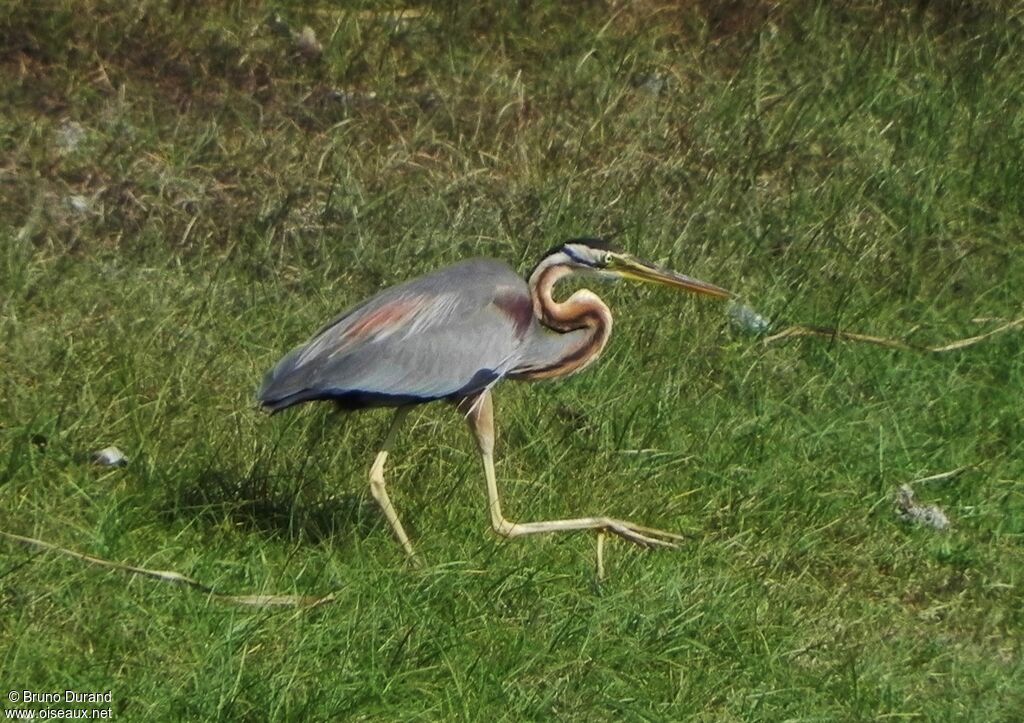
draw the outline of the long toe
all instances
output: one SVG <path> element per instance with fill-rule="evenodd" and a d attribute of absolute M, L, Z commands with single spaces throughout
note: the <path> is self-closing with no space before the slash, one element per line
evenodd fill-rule
<path fill-rule="evenodd" d="M 609 520 L 605 528 L 610 532 L 636 544 L 651 547 L 660 547 L 672 549 L 679 546 L 669 540 L 659 539 L 654 534 L 663 534 L 667 537 L 676 537 L 669 533 L 665 533 L 647 528 L 639 528 L 631 524 L 615 520 Z"/>
<path fill-rule="evenodd" d="M 682 535 L 654 528 L 650 528 L 633 523 L 629 523 L 629 526 L 634 530 L 651 537 L 658 537 L 676 541 L 685 541 L 686 537 Z"/>

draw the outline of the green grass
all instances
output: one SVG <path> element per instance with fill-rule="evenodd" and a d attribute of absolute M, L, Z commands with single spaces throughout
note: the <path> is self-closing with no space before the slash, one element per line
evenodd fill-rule
<path fill-rule="evenodd" d="M 0 5 L 0 528 L 116 561 L 185 573 L 228 593 L 337 594 L 335 604 L 302 611 L 235 608 L 205 595 L 0 542 L 0 685 L 8 689 L 112 691 L 119 719 L 257 719 L 1016 720 L 1024 709 L 1024 334 L 1010 332 L 963 351 L 931 356 L 814 339 L 768 346 L 731 328 L 722 305 L 628 284 L 596 288 L 617 315 L 612 344 L 598 365 L 565 382 L 497 388 L 498 473 L 509 518 L 528 521 L 600 512 L 687 534 L 679 552 L 645 551 L 611 540 L 606 582 L 594 582 L 594 538 L 581 534 L 504 542 L 489 532 L 480 464 L 461 419 L 443 404 L 416 411 L 391 457 L 391 497 L 428 565 L 410 569 L 368 492 L 366 476 L 387 413 L 342 416 L 314 406 L 270 418 L 253 409 L 260 375 L 328 317 L 382 287 L 471 255 L 501 256 L 523 271 L 553 242 L 579 234 L 615 234 L 628 249 L 736 291 L 769 317 L 937 344 L 993 328 L 976 317 L 1018 318 L 1024 305 L 1024 21 L 1015 3 L 783 3 L 521 3 L 515 10 L 442 4 L 406 21 L 334 4 L 49 2 Z M 964 474 L 915 488 L 920 501 L 941 505 L 954 522 L 948 533 L 902 524 L 892 506 L 900 483 L 964 466 Z M 265 21 L 276 12 L 292 30 L 310 24 L 325 47 L 321 59 L 306 59 Z M 126 451 L 131 465 L 108 471 L 90 464 L 90 453 L 112 443 Z"/>

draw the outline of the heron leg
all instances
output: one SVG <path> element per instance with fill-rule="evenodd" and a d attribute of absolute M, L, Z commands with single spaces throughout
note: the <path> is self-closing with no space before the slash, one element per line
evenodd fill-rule
<path fill-rule="evenodd" d="M 493 455 L 494 439 L 493 404 L 489 390 L 474 398 L 464 400 L 460 407 L 467 414 L 467 420 L 476 440 L 485 471 L 490 516 L 492 527 L 497 534 L 509 538 L 552 532 L 587 530 L 597 530 L 612 533 L 639 545 L 675 548 L 675 542 L 685 539 L 680 535 L 642 526 L 626 521 L 605 517 L 591 517 L 522 523 L 512 523 L 503 516 L 494 468 Z"/>
<path fill-rule="evenodd" d="M 384 440 L 372 466 L 369 474 L 371 494 L 380 506 L 395 535 L 409 556 L 415 560 L 416 555 L 386 490 L 384 474 L 384 467 L 392 444 L 399 428 L 412 407 L 399 407 L 396 411 Z"/>

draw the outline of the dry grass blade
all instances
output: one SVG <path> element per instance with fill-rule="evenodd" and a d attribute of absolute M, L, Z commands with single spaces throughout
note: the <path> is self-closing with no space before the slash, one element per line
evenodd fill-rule
<path fill-rule="evenodd" d="M 404 21 L 413 20 L 428 15 L 428 10 L 420 8 L 404 8 L 400 9 L 370 10 L 360 11 L 355 14 L 358 19 L 365 20 L 372 20 L 383 19 L 397 21 Z"/>
<path fill-rule="evenodd" d="M 945 472 L 927 476 L 913 480 L 909 483 L 910 485 L 921 483 L 946 481 L 945 480 L 951 479 L 974 467 L 973 465 L 965 465 L 955 469 Z"/>
<path fill-rule="evenodd" d="M 282 595 L 265 594 L 257 595 L 230 595 L 217 592 L 211 587 L 180 573 L 174 571 L 156 570 L 114 562 L 62 547 L 53 543 L 0 530 L 0 535 L 8 539 L 26 546 L 58 553 L 91 564 L 128 573 L 140 575 L 161 581 L 186 587 L 205 593 L 219 600 L 240 605 L 263 608 L 268 607 L 315 607 L 332 602 L 334 598 L 333 594 L 322 596 Z"/>
<path fill-rule="evenodd" d="M 834 328 L 794 325 L 764 339 L 763 344 L 769 344 L 789 338 L 815 336 L 868 343 L 891 348 L 910 350 L 919 350 L 919 348 L 898 340 L 872 336 L 850 332 L 845 332 Z"/>
<path fill-rule="evenodd" d="M 1015 320 L 1002 325 L 990 331 L 983 334 L 953 342 L 940 347 L 931 347 L 927 350 L 934 352 L 942 352 L 955 350 L 967 347 L 975 344 L 997 334 L 1023 326 L 1024 326 L 1024 316 Z"/>
<path fill-rule="evenodd" d="M 843 331 L 834 328 L 797 325 L 790 326 L 782 331 L 767 337 L 763 340 L 763 344 L 769 344 L 789 338 L 815 336 L 867 343 L 889 348 L 937 353 L 952 351 L 967 348 L 998 334 L 1024 326 L 1024 316 L 1006 323 L 986 333 L 948 343 L 940 346 L 925 346 L 910 344 L 898 339 L 893 339 Z"/>

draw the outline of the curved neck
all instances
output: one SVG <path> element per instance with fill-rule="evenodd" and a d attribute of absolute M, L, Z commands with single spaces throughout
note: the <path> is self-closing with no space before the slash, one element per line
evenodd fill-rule
<path fill-rule="evenodd" d="M 580 289 L 561 302 L 557 302 L 551 297 L 555 283 L 573 273 L 572 267 L 559 264 L 538 267 L 529 279 L 529 287 L 535 315 L 544 326 L 560 334 L 562 342 L 553 358 L 545 359 L 546 363 L 532 369 L 525 375 L 531 378 L 542 378 L 568 375 L 581 370 L 598 358 L 610 337 L 612 326 L 612 317 L 609 309 L 596 294 L 586 289 Z"/>

